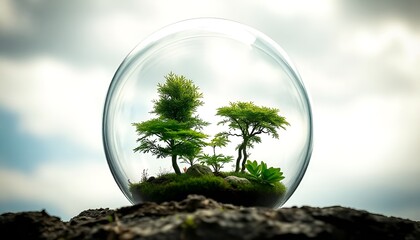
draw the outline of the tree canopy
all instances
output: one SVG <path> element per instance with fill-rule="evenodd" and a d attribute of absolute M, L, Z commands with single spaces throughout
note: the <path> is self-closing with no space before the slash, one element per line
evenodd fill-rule
<path fill-rule="evenodd" d="M 243 171 L 245 170 L 245 163 L 249 156 L 247 149 L 252 146 L 253 143 L 260 143 L 261 141 L 260 134 L 266 134 L 270 135 L 274 138 L 279 138 L 278 129 L 281 128 L 285 129 L 289 124 L 284 117 L 279 115 L 279 110 L 275 108 L 271 108 L 258 106 L 251 102 L 231 102 L 229 106 L 222 107 L 217 109 L 217 115 L 223 117 L 224 119 L 218 123 L 223 125 L 227 124 L 230 129 L 222 134 L 229 136 L 237 136 L 243 138 L 237 149 L 238 151 L 238 156 L 236 162 L 236 172 Z"/>
<path fill-rule="evenodd" d="M 162 118 L 168 119 L 172 119 L 181 122 L 185 122 L 193 120 L 197 123 L 198 117 L 194 115 L 198 107 L 204 104 L 201 100 L 203 98 L 203 94 L 199 92 L 199 88 L 195 85 L 194 85 L 193 81 L 186 78 L 182 75 L 177 75 L 172 72 L 165 76 L 166 82 L 163 84 L 158 83 L 158 89 L 159 99 L 154 101 L 154 110 L 151 112 L 156 114 Z"/>
<path fill-rule="evenodd" d="M 141 144 L 133 150 L 136 152 L 151 153 L 158 158 L 163 158 L 171 156 L 172 163 L 175 173 L 181 174 L 177 161 L 178 156 L 190 156 L 197 153 L 197 149 L 199 149 L 206 144 L 204 140 L 208 136 L 198 131 L 202 127 L 208 124 L 195 115 L 196 109 L 204 103 L 200 99 L 204 96 L 199 91 L 198 87 L 194 85 L 192 81 L 181 75 L 177 75 L 172 72 L 165 76 L 166 82 L 163 84 L 158 84 L 158 89 L 159 99 L 154 101 L 154 107 L 153 112 L 159 117 L 139 123 L 132 123 L 136 128 L 137 133 L 140 137 L 136 140 Z"/>

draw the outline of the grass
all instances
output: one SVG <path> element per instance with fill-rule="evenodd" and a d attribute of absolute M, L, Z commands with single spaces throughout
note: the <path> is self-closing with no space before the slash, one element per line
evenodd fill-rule
<path fill-rule="evenodd" d="M 208 175 L 199 177 L 195 177 L 184 174 L 178 175 L 172 173 L 162 175 L 151 181 L 146 181 L 130 184 L 130 190 L 135 201 L 149 201 L 161 203 L 161 202 L 174 200 L 179 201 L 185 199 L 190 194 L 199 194 L 216 200 L 220 202 L 246 206 L 256 206 L 273 207 L 285 193 L 286 187 L 280 182 L 274 184 L 274 186 L 259 183 L 251 179 L 249 174 L 245 173 L 229 172 L 222 172 L 213 176 Z M 234 176 L 246 178 L 252 183 L 237 186 L 233 186 L 223 179 L 225 176 Z"/>

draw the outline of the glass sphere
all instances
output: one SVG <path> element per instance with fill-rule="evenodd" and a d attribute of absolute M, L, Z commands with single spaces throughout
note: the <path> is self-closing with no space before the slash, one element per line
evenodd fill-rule
<path fill-rule="evenodd" d="M 237 198 L 249 198 L 249 195 L 228 195 L 233 191 L 227 191 L 225 196 L 221 201 L 236 204 L 263 206 L 276 208 L 282 206 L 290 197 L 298 186 L 307 168 L 312 150 L 312 118 L 310 102 L 303 83 L 294 65 L 281 47 L 264 34 L 248 26 L 225 19 L 200 18 L 182 21 L 163 28 L 149 36 L 132 50 L 118 68 L 109 87 L 103 112 L 103 142 L 108 164 L 115 180 L 127 199 L 133 204 L 150 200 L 145 194 L 146 188 L 138 188 L 133 193 L 133 186 L 142 182 L 152 182 L 157 178 L 174 172 L 170 154 L 160 156 L 152 151 L 133 151 L 140 145 L 139 136 L 134 123 L 141 123 L 159 117 L 154 110 L 155 105 L 159 98 L 158 87 L 165 84 L 165 76 L 171 73 L 190 79 L 202 94 L 201 100 L 203 104 L 197 107 L 194 113 L 209 124 L 198 131 L 208 135 L 207 143 L 219 132 L 230 133 L 228 145 L 219 147 L 202 146 L 202 154 L 231 156 L 231 162 L 225 163 L 219 171 L 226 173 L 234 172 L 239 153 L 237 148 L 242 143 L 243 139 L 238 128 L 229 128 L 229 123 L 217 124 L 226 118 L 217 114 L 219 108 L 228 106 L 232 103 L 244 102 L 251 103 L 257 106 L 277 109 L 279 114 L 290 124 L 275 128 L 279 138 L 273 137 L 267 129 L 263 129 L 253 143 L 247 145 L 247 158 L 252 161 L 256 160 L 259 165 L 264 162 L 268 168 L 280 168 L 285 179 L 277 180 L 284 187 L 282 193 L 275 196 L 274 200 L 262 204 L 257 200 L 244 204 Z M 274 186 L 256 175 L 248 179 L 255 180 L 264 189 Z M 190 165 L 178 157 L 176 161 L 183 175 Z M 203 191 L 192 187 L 191 194 L 209 192 L 203 183 Z M 244 188 L 220 182 L 223 186 L 233 187 L 234 192 Z M 257 191 L 256 199 L 265 199 L 264 194 Z M 154 141 L 166 143 L 155 136 Z M 166 200 L 177 200 L 169 196 Z M 252 176 L 246 168 L 247 176 Z M 200 164 L 198 157 L 194 161 Z M 223 193 L 214 194 L 220 197 Z"/>

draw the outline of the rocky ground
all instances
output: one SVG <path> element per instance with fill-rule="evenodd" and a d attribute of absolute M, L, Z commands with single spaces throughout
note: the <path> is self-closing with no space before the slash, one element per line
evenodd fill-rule
<path fill-rule="evenodd" d="M 219 203 L 201 196 L 191 195 L 185 200 L 178 202 L 168 202 L 160 204 L 146 203 L 114 210 L 106 209 L 85 210 L 68 222 L 63 222 L 58 218 L 50 215 L 44 211 L 34 212 L 7 213 L 0 215 L 0 229 L 1 239 L 157 239 L 216 239 L 221 240 L 228 239 L 232 240 L 239 239 L 366 239 L 420 239 L 420 222 L 380 215 L 358 210 L 336 206 L 323 208 L 306 207 L 292 208 L 284 208 L 276 210 L 261 208 L 247 208 Z"/>

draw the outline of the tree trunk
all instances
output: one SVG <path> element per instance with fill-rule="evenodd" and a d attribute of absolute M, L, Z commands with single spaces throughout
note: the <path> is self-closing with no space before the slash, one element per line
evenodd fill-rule
<path fill-rule="evenodd" d="M 181 172 L 177 163 L 177 155 L 172 155 L 172 165 L 176 174 L 179 175 L 181 174 Z"/>
<path fill-rule="evenodd" d="M 246 143 L 245 146 L 243 148 L 243 156 L 244 156 L 242 161 L 241 172 L 244 172 L 245 170 L 245 165 L 248 158 L 248 155 L 246 149 Z"/>
<path fill-rule="evenodd" d="M 172 165 L 174 170 L 177 175 L 180 175 L 181 173 L 181 172 L 177 163 L 177 156 L 178 155 L 174 154 L 172 156 L 171 154 Z M 170 147 L 173 152 L 174 149 L 175 142 L 174 140 L 170 140 Z"/>
<path fill-rule="evenodd" d="M 242 158 L 242 150 L 243 142 L 238 148 L 238 157 L 236 161 L 236 167 L 235 172 L 239 172 L 240 168 L 240 161 Z"/>
<path fill-rule="evenodd" d="M 247 150 L 247 146 L 250 138 L 249 137 L 245 137 L 243 142 L 242 145 L 242 151 L 243 157 L 241 167 L 241 172 L 244 172 L 245 170 L 245 165 L 248 158 Z"/>

